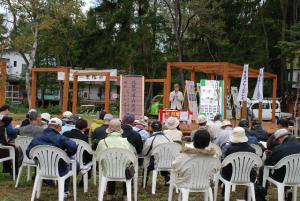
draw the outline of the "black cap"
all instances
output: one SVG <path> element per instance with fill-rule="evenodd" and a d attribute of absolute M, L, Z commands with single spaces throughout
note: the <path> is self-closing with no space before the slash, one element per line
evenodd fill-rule
<path fill-rule="evenodd" d="M 157 131 L 162 131 L 162 126 L 161 122 L 157 121 L 155 121 L 151 123 L 151 127 L 155 133 Z"/>
<path fill-rule="evenodd" d="M 245 119 L 243 119 L 239 122 L 239 126 L 243 128 L 249 128 L 249 121 Z"/>

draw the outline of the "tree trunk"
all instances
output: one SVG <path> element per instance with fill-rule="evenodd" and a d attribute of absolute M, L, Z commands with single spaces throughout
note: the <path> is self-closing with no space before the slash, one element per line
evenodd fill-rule
<path fill-rule="evenodd" d="M 36 26 L 34 28 L 34 40 L 32 48 L 28 65 L 27 71 L 25 77 L 25 81 L 27 97 L 29 108 L 30 110 L 31 106 L 31 80 L 32 70 L 34 66 L 36 54 L 38 43 L 38 26 L 36 23 Z"/>
<path fill-rule="evenodd" d="M 269 68 L 270 55 L 269 46 L 269 40 L 267 30 L 265 25 L 265 21 L 264 18 L 263 13 L 261 13 L 261 19 L 262 25 L 264 36 L 264 41 L 265 45 L 264 43 L 265 53 L 265 71 L 267 72 Z M 264 11 L 260 11 L 262 12 Z"/>

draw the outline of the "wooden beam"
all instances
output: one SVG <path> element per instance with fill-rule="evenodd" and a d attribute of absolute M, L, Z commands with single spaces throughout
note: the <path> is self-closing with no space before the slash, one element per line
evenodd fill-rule
<path fill-rule="evenodd" d="M 228 90 L 229 80 L 228 73 L 226 69 L 224 69 L 223 72 L 224 88 L 224 118 L 227 119 L 227 100 L 228 92 L 227 88 Z"/>
<path fill-rule="evenodd" d="M 58 68 L 34 68 L 33 67 L 32 72 L 65 72 L 66 68 L 67 67 L 60 67 Z"/>
<path fill-rule="evenodd" d="M 171 67 L 172 68 L 170 63 L 168 63 L 167 66 L 167 78 L 166 93 L 167 97 L 166 98 L 167 102 L 166 100 L 166 108 L 169 108 L 170 106 L 169 95 L 171 91 L 171 84 L 172 74 L 171 69 L 172 71 Z"/>
<path fill-rule="evenodd" d="M 241 119 L 247 119 L 247 101 L 243 101 L 242 104 L 242 112 Z"/>
<path fill-rule="evenodd" d="M 150 83 L 165 83 L 165 79 L 145 79 L 145 82 Z"/>
<path fill-rule="evenodd" d="M 191 72 L 191 81 L 195 82 L 196 80 L 196 72 L 194 68 Z"/>
<path fill-rule="evenodd" d="M 77 114 L 77 110 L 78 96 L 78 73 L 76 72 L 74 73 L 73 88 L 73 93 L 72 108 L 72 112 L 73 114 Z"/>
<path fill-rule="evenodd" d="M 167 83 L 168 85 L 167 79 L 165 79 L 164 86 L 164 93 L 163 91 L 164 95 L 163 109 L 166 108 L 167 108 L 167 106 L 169 98 L 167 91 Z"/>
<path fill-rule="evenodd" d="M 31 89 L 31 109 L 36 109 L 37 107 L 37 72 L 33 71 L 32 72 L 32 82 L 31 86 L 32 84 Z"/>
<path fill-rule="evenodd" d="M 70 68 L 66 68 L 64 69 L 65 71 L 64 70 L 65 75 L 64 84 L 63 99 L 63 106 L 62 110 L 64 110 L 61 112 L 64 112 L 68 110 L 69 96 L 69 86 L 70 72 Z"/>
<path fill-rule="evenodd" d="M 105 110 L 108 114 L 110 111 L 110 73 L 108 72 L 109 73 L 105 73 L 106 78 L 105 83 Z"/>
<path fill-rule="evenodd" d="M 2 59 L 0 61 L 0 65 L 1 79 L 2 83 L 1 84 L 1 94 L 0 92 L 1 97 L 0 102 L 0 106 L 4 105 L 6 101 L 6 85 L 7 75 L 6 68 L 7 64 L 6 66 L 6 61 Z"/>
<path fill-rule="evenodd" d="M 277 75 L 274 79 L 273 77 L 273 90 L 272 105 L 272 123 L 275 123 L 276 120 L 275 115 L 276 106 L 277 90 Z"/>

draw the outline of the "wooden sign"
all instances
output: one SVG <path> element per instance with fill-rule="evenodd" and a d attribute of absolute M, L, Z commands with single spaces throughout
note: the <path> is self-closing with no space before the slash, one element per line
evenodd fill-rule
<path fill-rule="evenodd" d="M 120 79 L 120 85 L 121 90 L 120 95 L 120 118 L 122 119 L 125 114 L 128 113 L 133 114 L 135 115 L 135 119 L 140 119 L 144 117 L 144 77 L 142 76 L 121 76 Z"/>

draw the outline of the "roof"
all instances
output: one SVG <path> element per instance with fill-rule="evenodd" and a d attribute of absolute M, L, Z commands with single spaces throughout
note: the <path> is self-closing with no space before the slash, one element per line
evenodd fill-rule
<path fill-rule="evenodd" d="M 243 70 L 243 66 L 241 65 L 231 63 L 227 62 L 171 62 L 167 64 L 174 68 L 177 68 L 190 71 L 199 72 L 207 74 L 212 74 L 224 76 L 222 75 L 226 74 L 230 77 L 235 77 L 237 78 L 242 76 Z M 257 78 L 259 74 L 259 70 L 251 68 L 249 68 L 249 78 Z M 264 77 L 274 79 L 272 78 L 277 78 L 277 75 L 272 73 L 264 72 Z"/>

